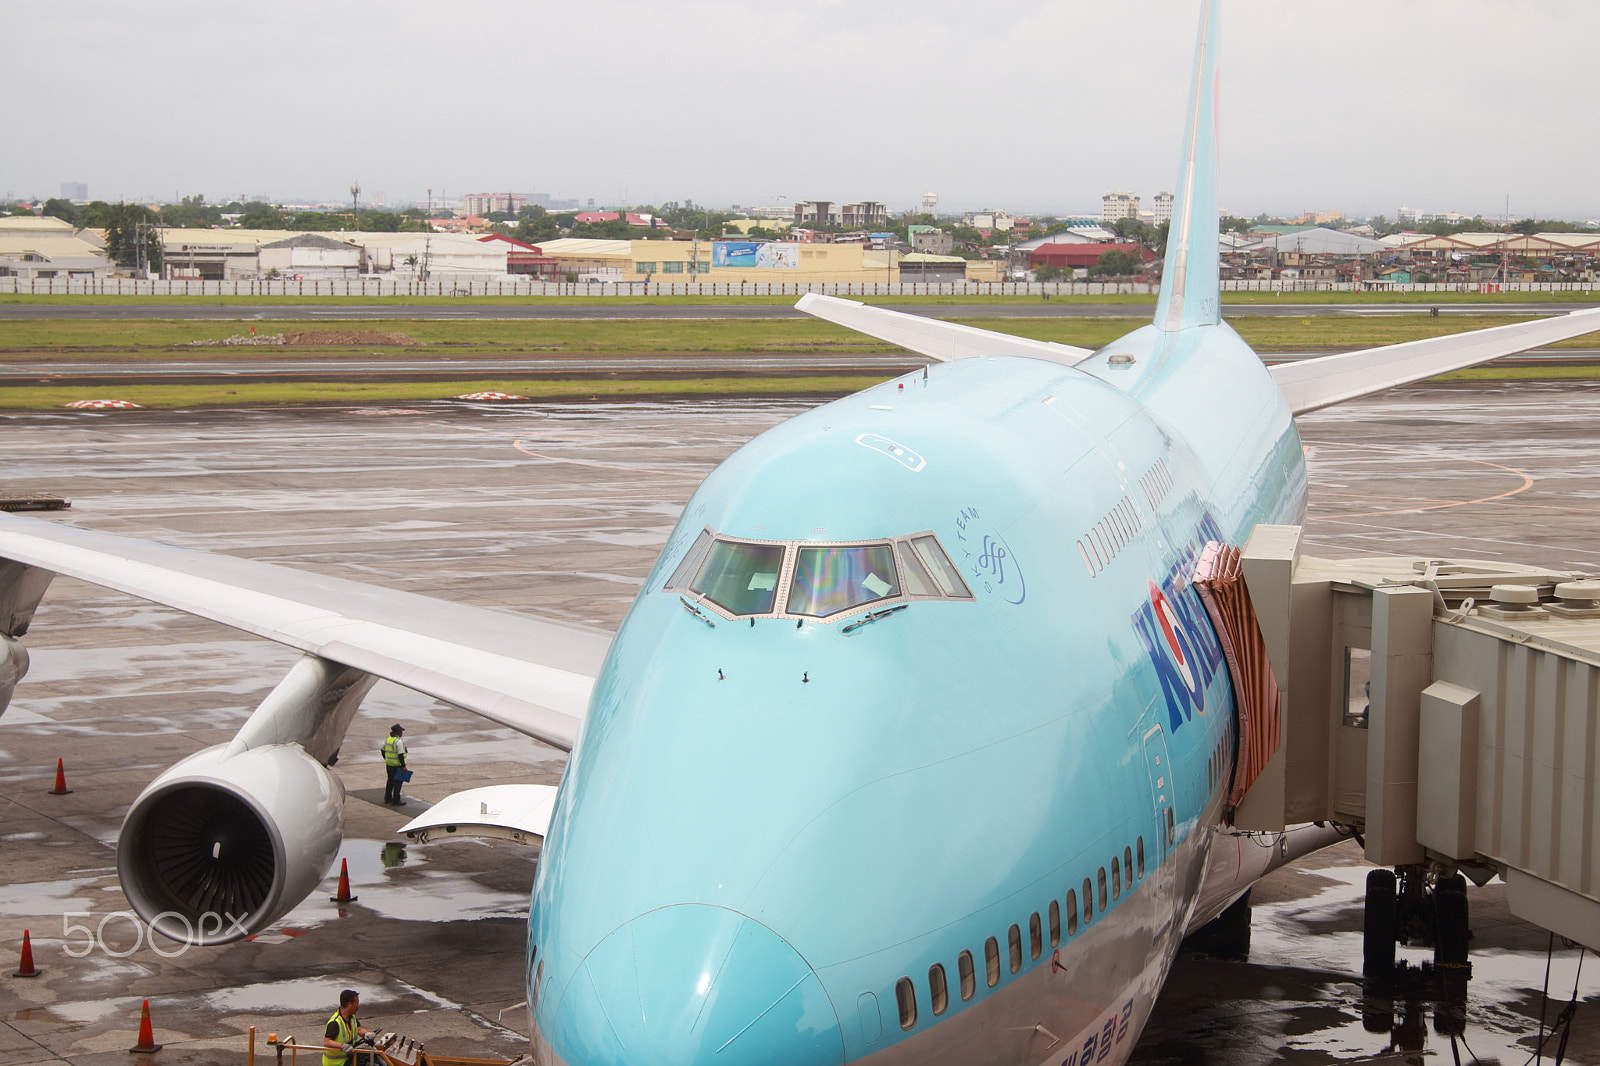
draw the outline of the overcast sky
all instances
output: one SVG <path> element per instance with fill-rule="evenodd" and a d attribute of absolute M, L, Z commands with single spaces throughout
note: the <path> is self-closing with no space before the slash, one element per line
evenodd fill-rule
<path fill-rule="evenodd" d="M 995 207 L 1016 212 L 1096 210 L 1103 191 L 1127 188 L 1147 198 L 1174 185 L 1198 4 L 1192 0 L 1017 0 L 1000 6 L 941 0 L 651 1 L 277 2 L 273 4 L 82 0 L 5 6 L 7 82 L 14 90 L 0 128 L 0 193 L 56 196 L 63 181 L 86 181 L 93 199 L 203 195 L 214 201 L 263 192 L 278 202 L 345 198 L 352 179 L 392 202 L 499 189 L 632 204 L 690 198 L 709 205 L 879 200 L 900 211 L 935 190 L 943 210 Z M 1600 3 L 1589 0 L 1223 0 L 1221 205 L 1234 213 L 1322 210 L 1393 215 L 1399 206 L 1500 216 L 1509 194 L 1512 216 L 1600 218 Z"/>

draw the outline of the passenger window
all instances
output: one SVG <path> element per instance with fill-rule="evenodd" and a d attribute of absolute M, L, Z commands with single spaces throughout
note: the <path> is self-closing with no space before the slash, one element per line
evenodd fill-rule
<path fill-rule="evenodd" d="M 929 970 L 930 997 L 932 1013 L 936 1016 L 942 1015 L 948 1008 L 948 992 L 944 967 L 936 962 Z"/>
<path fill-rule="evenodd" d="M 988 986 L 992 988 L 998 984 L 1000 977 L 1000 965 L 998 944 L 996 938 L 991 937 L 986 940 L 985 946 L 986 974 Z"/>
<path fill-rule="evenodd" d="M 1030 916 L 1030 959 L 1035 960 L 1039 959 L 1042 951 L 1042 928 L 1040 916 L 1036 911 Z"/>
<path fill-rule="evenodd" d="M 886 544 L 872 545 L 841 547 L 803 547 L 798 549 L 787 609 L 789 613 L 817 617 L 826 617 L 851 608 L 900 594 L 890 546 Z"/>
<path fill-rule="evenodd" d="M 1059 901 L 1053 900 L 1049 903 L 1048 914 L 1050 937 L 1050 945 L 1053 949 L 1059 945 L 1061 937 L 1061 915 Z"/>
<path fill-rule="evenodd" d="M 692 586 L 693 590 L 734 615 L 769 614 L 773 609 L 779 573 L 783 563 L 784 549 L 782 545 L 744 543 L 718 539 L 712 546 Z"/>
<path fill-rule="evenodd" d="M 936 581 L 944 595 L 954 598 L 971 599 L 972 595 L 957 569 L 947 556 L 935 537 L 930 534 L 913 538 L 912 542 L 917 554 Z"/>
<path fill-rule="evenodd" d="M 942 595 L 939 588 L 925 566 L 920 560 L 908 542 L 900 542 L 898 546 L 904 590 L 907 595 L 936 597 Z"/>
<path fill-rule="evenodd" d="M 1107 875 L 1104 867 L 1100 867 L 1098 871 L 1097 881 L 1098 889 L 1098 907 L 1100 912 L 1104 913 L 1107 908 Z"/>
<path fill-rule="evenodd" d="M 1121 888 L 1121 879 L 1120 864 L 1118 858 L 1114 856 L 1111 867 L 1112 895 L 1113 900 L 1120 898 Z"/>
<path fill-rule="evenodd" d="M 1092 884 L 1089 878 L 1085 878 L 1082 884 L 1083 902 L 1083 916 L 1085 924 L 1091 923 L 1093 916 L 1093 905 Z"/>
<path fill-rule="evenodd" d="M 532 990 L 529 1003 L 529 1008 L 530 1012 L 536 1008 L 542 983 L 542 977 L 544 966 L 544 961 L 540 959 L 532 986 Z"/>
<path fill-rule="evenodd" d="M 1066 897 L 1067 933 L 1068 937 L 1076 935 L 1078 924 L 1077 893 L 1075 889 L 1069 889 Z"/>
<path fill-rule="evenodd" d="M 1137 838 L 1137 850 L 1138 872 L 1141 879 L 1145 874 L 1145 850 L 1142 835 Z"/>
<path fill-rule="evenodd" d="M 1123 864 L 1127 877 L 1130 889 L 1132 888 L 1134 877 L 1134 861 L 1131 848 L 1125 847 L 1124 851 Z M 1140 875 L 1142 878 L 1142 869 Z"/>
<path fill-rule="evenodd" d="M 975 972 L 973 956 L 970 951 L 963 950 L 958 957 L 958 970 L 960 985 L 960 992 L 963 1002 L 971 999 L 975 992 Z"/>
<path fill-rule="evenodd" d="M 1009 928 L 1008 939 L 1010 970 L 1013 974 L 1020 972 L 1023 960 L 1022 955 L 1022 945 L 1021 934 L 1019 926 L 1014 924 Z"/>
<path fill-rule="evenodd" d="M 909 1030 L 916 1024 L 917 1016 L 917 1009 L 914 984 L 908 977 L 902 977 L 896 983 L 895 989 L 900 1025 L 903 1030 Z"/>

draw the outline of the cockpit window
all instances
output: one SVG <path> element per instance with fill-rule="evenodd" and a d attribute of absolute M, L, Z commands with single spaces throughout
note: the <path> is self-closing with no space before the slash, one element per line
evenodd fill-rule
<path fill-rule="evenodd" d="M 705 604 L 726 616 L 816 619 L 829 620 L 910 600 L 972 600 L 973 596 L 934 534 L 925 532 L 876 541 L 833 544 L 741 540 L 724 537 L 707 528 L 698 535 L 661 588 Z"/>
<path fill-rule="evenodd" d="M 940 597 L 940 591 L 924 564 L 921 562 L 909 541 L 903 541 L 898 544 L 904 590 L 909 596 L 928 597 Z"/>
<path fill-rule="evenodd" d="M 718 540 L 713 543 L 691 589 L 734 615 L 768 614 L 772 611 L 785 552 L 785 545 Z"/>
<path fill-rule="evenodd" d="M 885 543 L 857 546 L 799 547 L 786 611 L 793 615 L 825 617 L 868 603 L 898 596 L 900 588 L 890 544 Z"/>
<path fill-rule="evenodd" d="M 945 596 L 953 598 L 973 598 L 971 593 L 959 573 L 934 536 L 930 534 L 912 538 L 910 542 L 917 554 L 933 574 Z"/>

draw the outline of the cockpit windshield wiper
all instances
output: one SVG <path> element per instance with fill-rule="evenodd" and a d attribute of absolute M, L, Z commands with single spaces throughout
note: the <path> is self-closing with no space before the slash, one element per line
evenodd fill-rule
<path fill-rule="evenodd" d="M 685 609 L 711 628 L 715 628 L 715 623 L 708 617 L 696 606 L 688 600 L 680 595 L 680 603 Z"/>
<path fill-rule="evenodd" d="M 909 606 L 906 602 L 867 614 L 857 621 L 842 627 L 841 633 L 848 634 L 861 627 L 903 610 Z"/>

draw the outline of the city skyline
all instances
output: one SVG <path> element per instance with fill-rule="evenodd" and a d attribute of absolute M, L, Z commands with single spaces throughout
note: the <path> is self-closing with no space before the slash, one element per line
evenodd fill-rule
<path fill-rule="evenodd" d="M 995 206 L 1016 213 L 1088 212 L 1107 189 L 1134 189 L 1146 197 L 1173 186 L 1182 119 L 1169 104 L 1185 95 L 1194 5 L 1160 0 L 1109 7 L 1031 1 L 980 13 L 946 0 L 925 4 L 809 0 L 777 10 L 736 3 L 698 3 L 666 8 L 619 0 L 572 10 L 458 4 L 446 24 L 436 8 L 402 0 L 377 11 L 285 2 L 269 20 L 250 10 L 165 1 L 136 9 L 90 0 L 86 9 L 19 8 L 10 24 L 38 40 L 13 58 L 17 83 L 51 90 L 9 116 L 0 190 L 49 197 L 65 182 L 84 182 L 95 199 L 204 195 L 214 203 L 263 189 L 279 202 L 344 202 L 353 177 L 398 203 L 447 194 L 514 190 L 609 205 L 692 199 L 713 205 L 778 206 L 812 198 L 881 199 L 897 211 L 915 207 L 931 188 L 949 213 Z M 1600 145 L 1585 123 L 1600 101 L 1586 51 L 1600 29 L 1600 7 L 1572 2 L 1350 0 L 1333 12 L 1254 0 L 1229 0 L 1223 70 L 1222 203 L 1277 216 L 1318 209 L 1393 216 L 1400 206 L 1500 218 L 1509 195 L 1511 216 L 1580 219 L 1600 216 Z M 1515 70 L 1496 71 L 1469 48 L 1492 26 L 1498 52 L 1523 56 Z M 153 57 L 160 84 L 136 91 L 125 56 Z"/>

